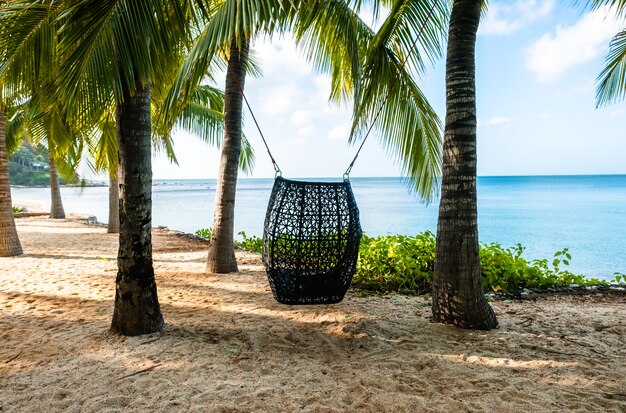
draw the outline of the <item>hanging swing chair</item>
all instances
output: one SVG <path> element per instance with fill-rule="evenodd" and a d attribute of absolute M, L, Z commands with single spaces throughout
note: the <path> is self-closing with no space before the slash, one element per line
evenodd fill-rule
<path fill-rule="evenodd" d="M 274 297 L 280 303 L 293 305 L 302 304 L 330 304 L 342 301 L 355 273 L 362 230 L 360 225 L 359 212 L 349 180 L 349 174 L 362 148 L 367 136 L 363 140 L 341 182 L 323 182 L 299 181 L 284 179 L 234 71 L 230 71 L 237 84 L 267 151 L 276 173 L 273 187 L 267 209 L 264 227 L 262 259 Z"/>
<path fill-rule="evenodd" d="M 341 302 L 348 289 L 356 269 L 360 239 L 362 234 L 359 218 L 359 211 L 351 187 L 349 179 L 345 178 L 342 182 L 312 182 L 288 180 L 277 175 L 272 191 L 266 215 L 263 237 L 263 261 L 274 297 L 279 302 L 285 304 L 328 304 Z"/>
<path fill-rule="evenodd" d="M 359 212 L 349 180 L 349 174 L 361 150 L 393 89 L 395 82 L 390 86 L 388 93 L 377 112 L 341 182 L 322 182 L 300 181 L 284 179 L 235 73 L 230 71 L 248 108 L 272 162 L 276 175 L 268 206 L 264 225 L 262 258 L 274 297 L 278 302 L 285 304 L 330 304 L 340 302 L 344 297 L 355 273 L 362 232 L 359 219 Z M 437 3 L 435 0 L 430 11 L 401 66 L 404 67 Z"/>

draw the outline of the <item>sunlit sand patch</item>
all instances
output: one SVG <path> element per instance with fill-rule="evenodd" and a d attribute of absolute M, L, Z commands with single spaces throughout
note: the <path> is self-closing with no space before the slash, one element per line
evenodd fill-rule
<path fill-rule="evenodd" d="M 626 411 L 622 379 L 626 376 L 626 350 L 623 345 L 625 297 L 562 297 L 534 302 L 493 302 L 502 327 L 490 332 L 473 332 L 430 323 L 430 307 L 422 297 L 382 296 L 358 297 L 350 293 L 341 304 L 326 306 L 283 306 L 274 301 L 258 256 L 239 252 L 241 275 L 204 274 L 205 244 L 155 231 L 155 270 L 165 326 L 161 332 L 139 337 L 119 337 L 108 332 L 113 308 L 117 239 L 102 228 L 69 220 L 54 221 L 39 217 L 16 220 L 26 256 L 0 259 L 0 410 L 4 412 L 43 411 L 56 412 L 144 411 L 395 412 L 436 411 Z"/>
<path fill-rule="evenodd" d="M 448 361 L 492 367 L 496 367 L 500 368 L 504 367 L 508 368 L 529 369 L 562 368 L 560 367 L 574 367 L 579 364 L 576 362 L 565 362 L 547 359 L 540 359 L 527 361 L 525 360 L 517 360 L 509 358 L 495 357 L 463 354 L 455 355 L 443 355 L 433 354 L 432 356 L 444 359 Z"/>

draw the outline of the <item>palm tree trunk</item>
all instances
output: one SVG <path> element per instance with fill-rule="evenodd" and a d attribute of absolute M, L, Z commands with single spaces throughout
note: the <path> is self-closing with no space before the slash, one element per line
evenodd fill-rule
<path fill-rule="evenodd" d="M 11 191 L 8 166 L 6 142 L 6 133 L 4 115 L 4 110 L 0 104 L 0 257 L 18 256 L 22 254 L 22 249 L 16 229 L 12 208 Z"/>
<path fill-rule="evenodd" d="M 109 215 L 107 229 L 107 233 L 119 233 L 119 182 L 118 178 L 117 173 L 113 173 L 109 172 Z"/>
<path fill-rule="evenodd" d="M 119 146 L 119 169 L 120 189 L 119 214 L 120 228 L 115 303 L 111 327 L 112 332 L 131 336 L 151 333 L 160 330 L 164 324 L 158 299 L 152 259 L 151 228 L 151 193 L 152 187 L 151 146 L 150 91 L 149 85 L 138 85 L 134 96 L 125 90 L 123 101 L 117 105 L 117 122 Z"/>
<path fill-rule="evenodd" d="M 206 271 L 214 273 L 238 272 L 234 251 L 234 222 L 236 189 L 239 160 L 241 149 L 242 123 L 242 96 L 239 89 L 244 87 L 249 46 L 249 40 L 242 40 L 240 49 L 235 39 L 232 39 L 230 49 L 230 56 L 226 78 L 224 105 L 224 138 L 217 187 L 212 238 L 208 253 Z"/>
<path fill-rule="evenodd" d="M 491 329 L 497 326 L 497 320 L 492 309 L 485 299 L 481 282 L 477 219 L 476 170 L 476 134 L 475 51 L 476 37 L 483 0 L 455 0 L 453 5 L 450 23 L 446 67 L 446 111 L 442 187 L 438 221 L 435 269 L 433 288 L 433 319 L 438 322 L 451 323 L 463 328 L 482 329 Z"/>
<path fill-rule="evenodd" d="M 50 217 L 54 219 L 65 219 L 65 214 L 60 191 L 59 179 L 56 167 L 56 163 L 52 155 L 49 153 L 49 174 L 50 178 L 51 198 L 51 206 Z"/>

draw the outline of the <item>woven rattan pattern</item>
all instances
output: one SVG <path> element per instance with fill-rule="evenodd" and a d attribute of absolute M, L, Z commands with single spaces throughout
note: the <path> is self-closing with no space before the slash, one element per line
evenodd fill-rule
<path fill-rule="evenodd" d="M 277 176 L 273 187 L 266 215 L 263 239 L 263 260 L 274 297 L 279 302 L 287 304 L 321 304 L 336 303 L 342 300 L 349 286 L 356 269 L 360 239 L 362 234 L 359 218 L 359 213 L 349 180 L 341 182 L 309 182 L 288 180 Z"/>

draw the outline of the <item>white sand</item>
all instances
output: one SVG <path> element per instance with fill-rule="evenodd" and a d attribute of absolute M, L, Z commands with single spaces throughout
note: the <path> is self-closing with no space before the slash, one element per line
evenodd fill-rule
<path fill-rule="evenodd" d="M 120 412 L 147 411 L 182 412 L 352 412 L 486 411 L 491 412 L 626 411 L 626 295 L 548 298 L 536 302 L 493 302 L 501 327 L 491 332 L 468 331 L 429 322 L 430 308 L 424 297 L 358 297 L 350 293 L 340 305 L 287 307 L 273 301 L 258 255 L 239 253 L 240 275 L 210 275 L 203 273 L 206 244 L 159 231 L 154 238 L 155 265 L 161 306 L 167 324 L 162 332 L 130 339 L 107 333 L 112 313 L 116 270 L 117 236 L 106 234 L 104 229 L 69 220 L 25 218 L 16 221 L 25 255 L 17 258 L 0 258 L 0 412 Z"/>
<path fill-rule="evenodd" d="M 35 213 L 39 213 L 44 212 L 44 207 L 42 203 L 37 201 L 27 199 L 17 198 L 12 198 L 12 205 L 24 209 L 24 212 Z"/>

